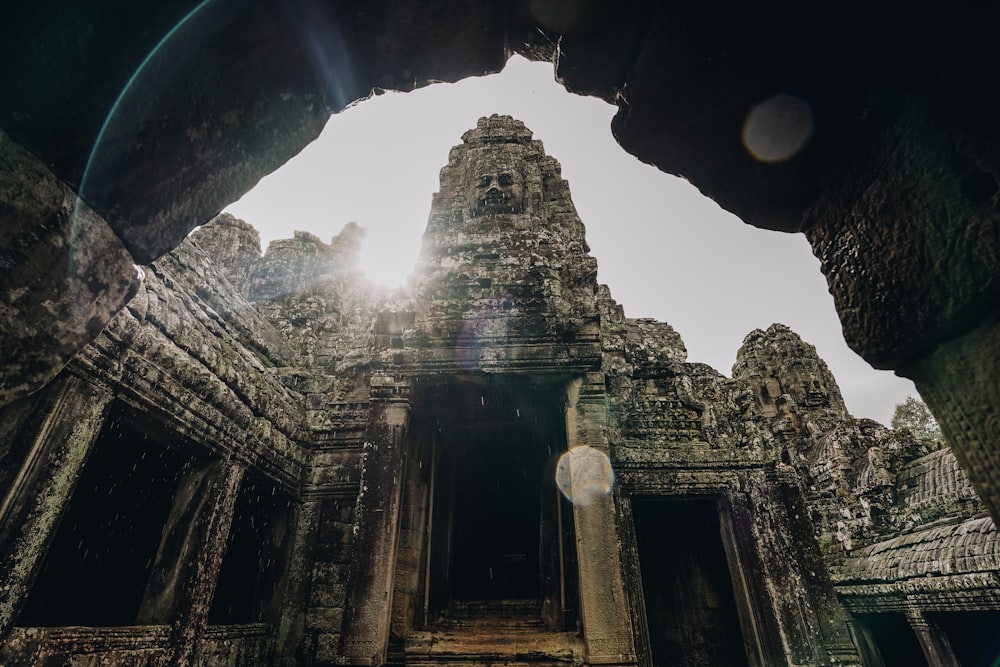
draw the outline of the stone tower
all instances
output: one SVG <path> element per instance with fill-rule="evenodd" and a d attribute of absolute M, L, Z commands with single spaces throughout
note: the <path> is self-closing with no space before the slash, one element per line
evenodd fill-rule
<path fill-rule="evenodd" d="M 464 134 L 462 144 L 453 148 L 441 173 L 441 190 L 435 194 L 416 273 L 414 296 L 417 307 L 414 335 L 423 339 L 419 346 L 439 350 L 453 361 L 452 371 L 508 372 L 530 368 L 533 372 L 546 365 L 565 375 L 569 360 L 578 367 L 600 365 L 597 345 L 596 262 L 588 253 L 583 227 L 571 201 L 567 183 L 561 178 L 559 165 L 521 123 L 508 116 L 481 118 L 476 128 Z M 435 363 L 449 369 L 446 359 L 431 361 L 429 353 L 420 357 L 422 371 Z"/>
<path fill-rule="evenodd" d="M 594 446 L 607 460 L 608 448 L 599 396 L 602 392 L 597 269 L 558 165 L 519 120 L 497 115 L 482 119 L 451 152 L 434 199 L 411 296 L 393 302 L 377 317 L 374 346 L 381 362 L 372 383 L 373 420 L 380 405 L 392 406 L 405 422 L 390 443 L 369 450 L 364 469 L 373 479 L 359 508 L 360 540 L 372 539 L 371 551 L 397 554 L 395 561 L 355 573 L 356 580 L 373 582 L 373 586 L 353 591 L 343 649 L 351 657 L 377 660 L 386 647 L 404 651 L 411 631 L 467 607 L 512 600 L 538 618 L 563 651 L 614 662 L 635 660 L 617 548 L 618 538 L 612 502 L 605 496 L 583 511 L 564 500 L 557 488 L 554 474 L 559 456 L 575 446 Z M 408 542 L 392 544 L 394 528 L 383 509 L 398 498 L 399 532 Z M 586 619 L 583 645 L 569 638 L 582 617 Z M 377 515 L 370 534 L 362 519 Z M 391 605 L 385 604 L 387 590 L 394 590 Z M 381 617 L 381 628 L 369 620 Z"/>

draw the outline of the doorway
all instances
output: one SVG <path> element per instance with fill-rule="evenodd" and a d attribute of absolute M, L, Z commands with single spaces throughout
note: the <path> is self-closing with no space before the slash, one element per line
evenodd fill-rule
<path fill-rule="evenodd" d="M 541 488 L 547 450 L 534 442 L 530 430 L 510 428 L 470 432 L 449 448 L 454 461 L 453 515 L 451 597 L 456 600 L 517 599 L 541 598 L 539 562 Z"/>
<path fill-rule="evenodd" d="M 955 655 L 963 666 L 988 665 L 997 665 L 1000 661 L 1000 610 L 971 610 L 969 611 L 939 612 L 932 615 L 933 619 L 946 634 Z"/>
<path fill-rule="evenodd" d="M 878 665 L 911 665 L 915 667 L 927 666 L 927 662 L 913 629 L 903 612 L 854 614 L 853 619 L 864 634 L 871 638 L 873 644 L 862 648 L 862 652 L 867 664 Z"/>
<path fill-rule="evenodd" d="M 717 503 L 713 498 L 654 498 L 633 501 L 633 512 L 652 662 L 655 667 L 746 667 L 748 663 L 726 552 L 722 541 Z"/>
<path fill-rule="evenodd" d="M 192 467 L 203 463 L 208 457 L 196 447 L 177 438 L 123 406 L 115 405 L 100 432 L 44 559 L 37 578 L 16 623 L 20 626 L 75 626 L 102 627 L 135 625 L 141 612 L 143 597 L 179 482 Z"/>
<path fill-rule="evenodd" d="M 526 380 L 492 379 L 481 382 L 459 382 L 424 389 L 416 406 L 425 412 L 413 420 L 425 431 L 414 435 L 414 441 L 431 440 L 427 456 L 432 473 L 428 477 L 428 494 L 432 497 L 425 535 L 425 618 L 430 621 L 474 609 L 530 609 L 553 630 L 575 622 L 576 577 L 572 509 L 559 493 L 554 480 L 555 461 L 566 448 L 565 427 L 559 392 Z"/>

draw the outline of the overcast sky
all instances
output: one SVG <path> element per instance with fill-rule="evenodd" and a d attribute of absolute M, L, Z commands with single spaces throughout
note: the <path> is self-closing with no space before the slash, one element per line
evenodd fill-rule
<path fill-rule="evenodd" d="M 270 240 L 291 237 L 294 230 L 309 231 L 327 242 L 348 222 L 355 221 L 367 230 L 361 262 L 371 278 L 389 286 L 401 285 L 415 264 L 440 169 L 447 163 L 448 151 L 481 116 L 499 113 L 521 119 L 562 167 L 599 268 L 598 280 L 606 284 L 629 317 L 651 317 L 670 323 L 684 339 L 691 361 L 705 362 L 728 376 L 741 342 L 749 331 L 782 321 L 815 347 L 836 376 L 851 413 L 888 424 L 894 405 L 917 392 L 910 381 L 873 369 L 847 348 L 826 282 L 804 236 L 755 229 L 717 206 L 687 182 L 639 162 L 616 145 L 609 128 L 615 108 L 599 100 L 571 95 L 554 82 L 552 66 L 514 57 L 502 74 L 431 86 L 408 94 L 387 93 L 363 102 L 332 117 L 321 137 L 226 210 L 258 228 L 265 248 Z"/>

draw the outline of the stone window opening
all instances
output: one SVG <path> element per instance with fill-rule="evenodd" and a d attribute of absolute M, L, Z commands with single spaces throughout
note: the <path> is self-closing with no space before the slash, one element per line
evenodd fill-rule
<path fill-rule="evenodd" d="M 866 613 L 853 615 L 854 626 L 863 640 L 858 642 L 865 663 L 874 667 L 887 667 L 891 665 L 928 665 L 915 634 L 903 612 L 887 612 L 885 613 Z"/>
<path fill-rule="evenodd" d="M 108 418 L 82 471 L 75 490 L 16 624 L 31 627 L 80 626 L 102 627 L 135 625 L 143 613 L 141 608 L 162 533 L 172 506 L 175 491 L 181 478 L 204 457 L 199 455 L 187 445 L 161 438 L 135 423 L 126 411 L 118 407 Z"/>
<path fill-rule="evenodd" d="M 288 550 L 290 546 L 294 505 L 293 499 L 272 481 L 256 473 L 248 472 L 242 481 L 237 496 L 233 519 L 208 618 L 209 625 L 240 624 L 276 621 L 283 592 Z"/>

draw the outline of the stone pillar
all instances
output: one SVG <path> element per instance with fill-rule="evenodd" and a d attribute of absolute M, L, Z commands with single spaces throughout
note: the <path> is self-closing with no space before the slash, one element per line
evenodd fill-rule
<path fill-rule="evenodd" d="M 917 638 L 924 655 L 927 661 L 928 667 L 962 667 L 954 653 L 947 636 L 937 623 L 927 618 L 921 610 L 910 607 L 905 610 L 905 615 Z"/>
<path fill-rule="evenodd" d="M 43 391 L 53 392 L 52 400 L 21 469 L 0 509 L 0 637 L 5 636 L 28 594 L 59 521 L 68 505 L 83 466 L 104 423 L 108 406 L 113 398 L 111 391 L 70 375 L 64 375 Z"/>
<path fill-rule="evenodd" d="M 755 559 L 756 554 L 746 554 L 746 542 L 738 537 L 736 522 L 741 513 L 746 514 L 748 509 L 744 506 L 737 512 L 730 502 L 718 502 L 720 534 L 732 583 L 737 614 L 742 632 L 744 648 L 749 667 L 763 667 L 780 661 L 781 654 L 776 637 L 779 633 L 771 614 L 761 613 L 760 606 L 766 595 L 763 591 L 764 582 L 751 576 L 755 565 L 759 565 Z"/>
<path fill-rule="evenodd" d="M 866 667 L 886 667 L 873 636 L 870 630 L 862 623 L 860 623 L 851 617 L 848 617 L 848 628 L 851 634 L 852 639 L 862 659 L 862 664 Z"/>
<path fill-rule="evenodd" d="M 379 665 L 385 662 L 388 641 L 395 558 L 398 538 L 398 524 L 405 455 L 405 438 L 409 419 L 410 405 L 407 399 L 376 397 L 376 378 L 373 378 L 373 398 L 365 443 L 361 487 L 357 505 L 351 576 L 351 591 L 343 620 L 342 654 L 348 664 Z"/>
<path fill-rule="evenodd" d="M 1000 526 L 1000 408 L 1000 318 L 995 317 L 967 333 L 938 346 L 933 353 L 898 370 L 899 374 L 914 381 L 920 393 L 939 422 L 944 436 L 996 523 Z"/>
<path fill-rule="evenodd" d="M 179 482 L 175 499 L 162 534 L 161 540 L 137 619 L 137 624 L 171 624 L 171 644 L 175 651 L 173 665 L 188 665 L 192 663 L 198 638 L 207 624 L 208 615 L 226 546 L 238 492 L 245 469 L 231 460 L 214 459 L 191 469 Z"/>
<path fill-rule="evenodd" d="M 592 665 L 636 665 L 637 661 L 630 613 L 626 596 L 616 519 L 615 497 L 610 494 L 590 496 L 588 503 L 574 502 L 574 515 L 580 588 L 579 598 L 586 652 L 585 661 Z M 589 373 L 586 378 L 571 385 L 568 394 L 566 426 L 569 449 L 587 446 L 609 457 L 609 448 L 606 430 L 607 414 L 604 378 L 602 373 Z"/>
<path fill-rule="evenodd" d="M 292 667 L 300 662 L 296 655 L 296 650 L 301 648 L 304 633 L 306 612 L 309 602 L 309 586 L 316 549 L 316 534 L 318 530 L 322 503 L 314 499 L 302 503 L 297 509 L 292 537 L 293 543 L 289 555 L 286 587 L 281 606 L 274 651 L 276 664 L 285 667 Z"/>
<path fill-rule="evenodd" d="M 802 491 L 797 481 L 782 474 L 766 475 L 759 473 L 746 481 L 746 492 L 727 493 L 732 519 L 729 538 L 739 552 L 751 544 L 755 554 L 741 554 L 742 566 L 759 624 L 757 643 L 765 664 L 861 666 L 861 661 L 850 635 L 845 611 L 837 598 L 810 522 Z M 781 583 L 779 587 L 769 586 L 768 581 Z"/>
<path fill-rule="evenodd" d="M 649 629 L 646 621 L 647 616 L 639 556 L 632 502 L 632 497 L 620 496 L 615 499 L 618 512 L 618 524 L 622 547 L 622 564 L 626 575 L 624 584 L 629 598 L 638 667 L 653 667 Z"/>

